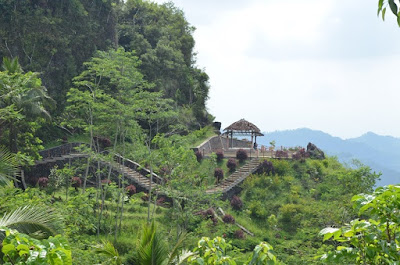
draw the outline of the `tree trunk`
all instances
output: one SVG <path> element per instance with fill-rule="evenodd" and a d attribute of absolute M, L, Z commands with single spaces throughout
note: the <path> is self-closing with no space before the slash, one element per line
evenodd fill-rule
<path fill-rule="evenodd" d="M 84 181 L 83 186 L 82 193 L 85 193 L 86 186 L 88 174 L 89 173 L 89 169 L 91 160 L 91 155 L 93 144 L 93 116 L 91 108 L 90 107 L 89 113 L 90 111 L 90 145 L 89 156 L 87 160 L 87 164 L 84 177 Z"/>
<path fill-rule="evenodd" d="M 26 190 L 27 186 L 26 185 L 24 173 L 24 170 L 22 169 L 20 170 L 21 174 L 21 181 L 23 188 L 23 190 Z"/>

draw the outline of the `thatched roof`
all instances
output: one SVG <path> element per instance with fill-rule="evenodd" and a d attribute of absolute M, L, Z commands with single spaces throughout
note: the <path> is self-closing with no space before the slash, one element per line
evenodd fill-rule
<path fill-rule="evenodd" d="M 245 120 L 246 119 L 242 119 L 240 120 L 235 122 L 226 128 L 225 127 L 224 131 L 229 132 L 247 134 L 255 134 L 258 136 L 263 136 L 263 135 L 258 127 L 252 123 Z"/>

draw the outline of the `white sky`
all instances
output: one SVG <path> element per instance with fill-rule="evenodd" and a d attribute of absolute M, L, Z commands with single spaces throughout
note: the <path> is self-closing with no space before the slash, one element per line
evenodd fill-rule
<path fill-rule="evenodd" d="M 376 16 L 378 0 L 300 0 L 174 0 L 175 5 L 184 11 L 187 19 L 196 29 L 194 36 L 196 42 L 197 64 L 200 68 L 204 68 L 210 78 L 210 98 L 208 102 L 208 109 L 225 128 L 234 121 L 244 118 L 254 123 L 263 131 L 273 131 L 306 127 L 323 131 L 344 138 L 356 137 L 370 130 L 379 134 L 400 137 L 400 69 L 400 30 L 392 13 L 388 10 L 385 23 Z M 167 2 L 163 0 L 156 0 L 157 3 Z"/>

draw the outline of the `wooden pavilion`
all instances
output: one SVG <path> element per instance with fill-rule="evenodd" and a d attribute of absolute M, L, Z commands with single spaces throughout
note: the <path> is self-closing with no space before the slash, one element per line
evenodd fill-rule
<path fill-rule="evenodd" d="M 251 136 L 251 144 L 250 148 L 252 148 L 254 143 L 256 143 L 256 140 L 257 136 L 264 136 L 258 127 L 252 123 L 245 120 L 246 119 L 242 119 L 240 120 L 235 122 L 231 124 L 231 125 L 224 129 L 224 133 L 223 134 L 227 136 L 228 145 L 228 148 L 233 148 L 233 135 L 242 136 Z M 230 140 L 229 142 L 229 138 L 230 136 Z"/>

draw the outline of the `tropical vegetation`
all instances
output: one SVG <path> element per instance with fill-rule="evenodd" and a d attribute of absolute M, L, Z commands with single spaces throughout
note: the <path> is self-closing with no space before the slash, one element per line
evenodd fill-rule
<path fill-rule="evenodd" d="M 344 166 L 334 157 L 318 159 L 308 157 L 302 149 L 292 160 L 286 151 L 277 152 L 275 158 L 263 159 L 255 171 L 228 193 L 209 192 L 250 161 L 245 149 L 238 150 L 235 157 L 229 157 L 220 150 L 208 155 L 194 148 L 217 133 L 212 126 L 213 117 L 206 110 L 209 87 L 207 74 L 196 65 L 193 34 L 194 28 L 186 21 L 183 12 L 170 3 L 159 5 L 148 1 L 136 0 L 9 1 L 0 0 L 0 55 L 2 67 L 0 73 L 0 264 L 295 264 L 399 264 L 399 186 L 393 185 L 374 189 L 379 175 L 360 163 Z M 386 12 L 380 0 L 379 11 Z"/>

